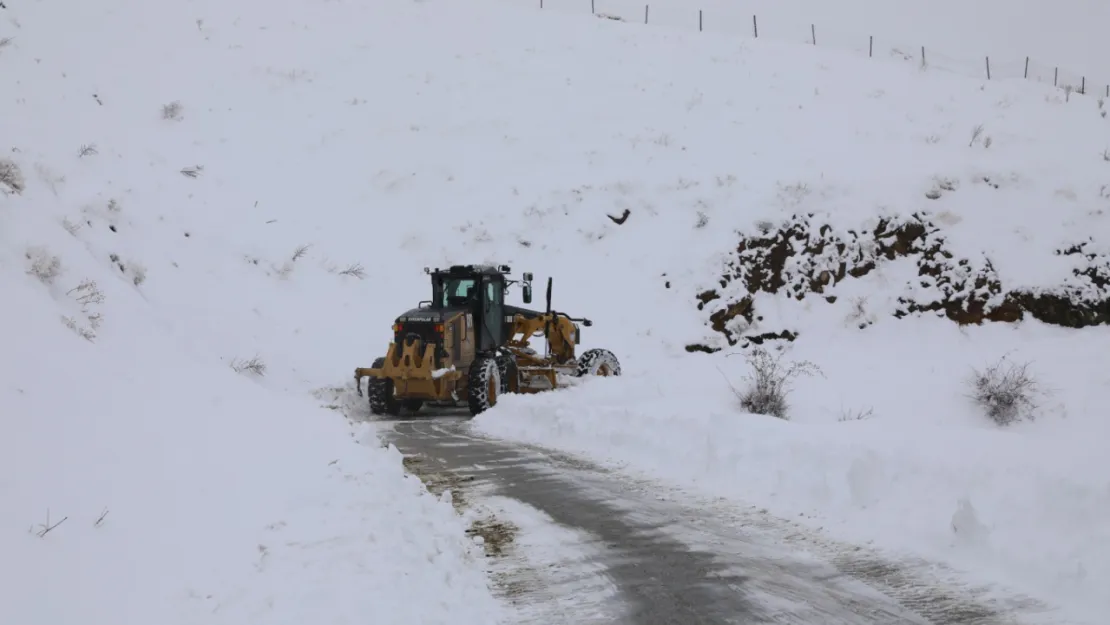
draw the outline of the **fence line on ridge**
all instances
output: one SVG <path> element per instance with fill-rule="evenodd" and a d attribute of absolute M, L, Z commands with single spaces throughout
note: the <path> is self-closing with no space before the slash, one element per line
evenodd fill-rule
<path fill-rule="evenodd" d="M 992 80 L 1020 78 L 1054 86 L 1064 91 L 1068 99 L 1072 93 L 1082 95 L 1091 94 L 1101 98 L 1110 98 L 1110 81 L 1096 83 L 1083 74 L 1070 72 L 1056 65 L 1042 64 L 1028 56 L 1018 60 L 1006 61 L 986 55 L 979 62 L 980 70 L 972 70 L 973 61 L 948 57 L 934 49 L 926 50 L 926 46 L 915 46 L 911 48 L 893 46 L 886 49 L 885 56 L 906 62 L 912 62 L 922 70 L 933 69 Z M 885 54 L 876 48 L 875 35 L 868 35 L 865 42 L 861 41 L 849 46 L 851 50 L 867 54 L 870 59 Z M 640 22 L 640 17 L 632 18 L 625 16 L 597 11 L 597 0 L 588 0 L 590 13 L 596 17 L 625 22 Z M 690 25 L 702 33 L 707 25 L 706 14 L 702 9 L 690 9 Z M 757 15 L 752 14 L 749 35 L 757 40 L 760 36 L 760 23 Z M 811 23 L 809 27 L 808 39 L 798 41 L 816 46 L 818 33 L 815 24 Z M 650 4 L 643 4 L 642 24 L 651 24 Z M 540 8 L 544 8 L 545 0 L 537 0 Z M 586 0 L 579 0 L 584 8 Z M 561 0 L 559 4 L 566 4 L 566 0 Z"/>

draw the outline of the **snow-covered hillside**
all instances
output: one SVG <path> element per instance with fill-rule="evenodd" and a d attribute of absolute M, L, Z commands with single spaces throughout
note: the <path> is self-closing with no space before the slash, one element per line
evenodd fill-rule
<path fill-rule="evenodd" d="M 1105 518 L 1110 514 L 1110 462 L 1106 461 L 1109 333 L 1106 324 L 1108 123 L 1103 99 L 1074 97 L 1021 80 L 987 83 L 766 42 L 731 44 L 742 50 L 726 56 L 715 39 L 627 25 L 645 74 L 626 76 L 634 86 L 652 86 L 651 62 L 677 67 L 657 93 L 646 88 L 645 107 L 672 99 L 671 123 L 651 110 L 642 119 L 666 140 L 631 146 L 645 156 L 643 172 L 623 182 L 627 195 L 612 201 L 633 211 L 611 246 L 640 246 L 636 264 L 605 284 L 622 297 L 620 323 L 591 330 L 586 346 L 615 342 L 613 333 L 637 328 L 645 342 L 618 345 L 627 377 L 591 383 L 563 394 L 514 398 L 475 421 L 481 430 L 609 459 L 623 467 L 798 518 L 834 537 L 949 563 L 980 583 L 1003 583 L 1056 605 L 1068 616 L 1098 622 L 1108 607 L 1103 590 L 1110 579 Z M 786 421 L 746 413 L 739 401 L 755 371 L 738 352 L 761 341 L 770 354 L 785 348 L 780 365 L 810 361 L 820 370 L 793 378 Z M 975 397 L 974 371 L 1019 372 L 1028 361 L 1028 403 L 1017 406 L 1024 420 L 1001 432 Z M 689 328 L 690 314 L 674 311 L 675 296 L 697 309 L 702 331 Z M 668 345 L 671 354 L 650 359 L 641 347 L 651 343 Z M 664 41 L 668 51 L 654 58 L 646 40 Z M 722 353 L 688 358 L 681 349 Z M 653 274 L 655 285 L 627 284 Z M 599 305 L 584 297 L 574 310 Z M 668 177 L 656 169 L 668 157 Z"/>
<path fill-rule="evenodd" d="M 740 242 L 774 232 L 796 214 L 842 238 L 918 212 L 941 230 L 954 260 L 992 268 L 1006 291 L 1088 284 L 1069 270 L 1086 267 L 1055 251 L 1088 241 L 1085 252 L 1104 253 L 1108 135 L 1103 102 L 1030 83 L 964 79 L 813 46 L 669 30 L 494 2 L 159 3 L 109 0 L 65 6 L 7 2 L 0 15 L 0 190 L 0 540 L 0 620 L 18 623 L 340 621 L 490 623 L 499 613 L 458 516 L 402 472 L 399 455 L 337 417 L 368 415 L 349 378 L 386 349 L 392 317 L 428 295 L 421 266 L 474 261 L 502 262 L 555 279 L 555 307 L 596 321 L 582 338 L 619 354 L 627 377 L 546 396 L 513 398 L 477 422 L 489 431 L 615 457 L 654 474 L 811 520 L 837 536 L 935 557 L 1076 610 L 1105 608 L 1110 476 L 1104 456 L 1107 332 L 1065 329 L 1031 321 L 964 328 L 936 316 L 892 316 L 907 294 L 926 307 L 944 285 L 917 281 L 919 253 L 885 260 L 860 278 L 832 282 L 799 301 L 761 291 L 752 298 L 761 319 L 733 315 L 732 332 L 797 332 L 789 357 L 817 361 L 826 376 L 798 379 L 789 423 L 742 413 L 729 394 L 747 368 L 709 318 L 745 298 L 740 282 L 719 281 Z M 1036 420 L 1000 432 L 963 397 L 962 376 L 1013 349 L 1053 391 Z M 837 423 L 840 412 L 872 406 L 868 422 Z M 782 267 L 797 281 L 810 264 L 792 261 Z M 690 354 L 692 344 L 726 351 Z"/>

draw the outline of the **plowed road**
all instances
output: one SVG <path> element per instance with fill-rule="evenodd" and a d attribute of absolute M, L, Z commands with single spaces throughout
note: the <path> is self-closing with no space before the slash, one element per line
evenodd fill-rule
<path fill-rule="evenodd" d="M 513 622 L 552 624 L 626 623 L 639 625 L 752 624 L 819 625 L 1009 625 L 1023 622 L 1012 615 L 1032 606 L 992 602 L 968 588 L 946 585 L 932 577 L 924 563 L 888 562 L 861 548 L 834 544 L 760 511 L 704 498 L 633 479 L 548 450 L 484 438 L 471 432 L 465 417 L 430 417 L 380 423 L 384 440 L 395 444 L 411 469 L 434 488 L 450 485 L 461 512 L 479 519 L 475 532 L 486 540 L 489 568 L 499 594 L 518 612 Z"/>

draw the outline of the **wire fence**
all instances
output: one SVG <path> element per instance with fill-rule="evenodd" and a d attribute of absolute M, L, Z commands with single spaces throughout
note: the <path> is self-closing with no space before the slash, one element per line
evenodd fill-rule
<path fill-rule="evenodd" d="M 911 64 L 923 70 L 936 70 L 989 80 L 1025 79 L 1059 88 L 1067 94 L 1090 94 L 1099 97 L 1110 97 L 1110 80 L 1093 81 L 1091 77 L 1031 58 L 995 58 L 985 54 L 979 61 L 949 56 L 923 45 L 906 45 L 869 35 L 861 36 L 830 30 L 827 37 L 816 24 L 810 23 L 804 32 L 791 32 L 780 24 L 772 24 L 772 38 L 846 49 L 875 58 L 891 59 Z M 747 36 L 754 38 L 767 37 L 767 29 L 757 15 L 751 15 L 750 20 L 735 14 L 711 14 L 700 9 L 661 7 L 655 9 L 649 4 L 643 4 L 641 9 L 633 9 L 628 2 L 613 2 L 609 0 L 534 0 L 541 9 L 554 7 L 565 11 L 573 4 L 573 9 L 584 11 L 587 7 L 595 17 L 633 23 L 652 24 Z"/>

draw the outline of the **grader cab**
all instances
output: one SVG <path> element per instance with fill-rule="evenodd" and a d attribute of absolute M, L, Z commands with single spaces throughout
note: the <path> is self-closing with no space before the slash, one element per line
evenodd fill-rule
<path fill-rule="evenodd" d="M 552 279 L 547 280 L 546 311 L 536 311 L 505 304 L 505 296 L 510 286 L 521 284 L 525 305 L 532 301 L 532 274 L 524 272 L 522 280 L 509 279 L 509 266 L 457 265 L 444 270 L 424 268 L 431 279 L 431 299 L 397 317 L 392 328 L 393 338 L 384 357 L 377 358 L 370 368 L 355 368 L 357 393 L 362 396 L 362 378 L 369 378 L 366 391 L 373 414 L 399 415 L 403 409 L 414 414 L 425 405 L 448 406 L 467 405 L 472 416 L 493 407 L 502 393 L 531 393 L 559 388 L 561 376 L 579 377 L 587 375 L 615 376 L 621 373 L 618 358 L 608 350 L 594 348 L 577 355 L 582 326 L 592 326 L 592 321 L 551 310 Z M 542 337 L 545 342 L 542 354 L 530 347 L 530 339 Z"/>

